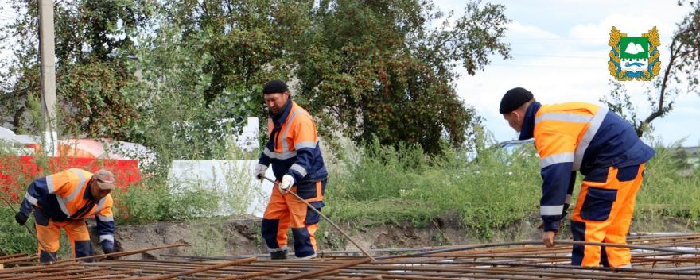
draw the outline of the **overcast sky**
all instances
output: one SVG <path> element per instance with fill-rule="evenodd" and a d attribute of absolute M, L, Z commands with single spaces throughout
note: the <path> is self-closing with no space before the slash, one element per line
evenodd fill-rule
<path fill-rule="evenodd" d="M 599 98 L 610 92 L 608 67 L 609 35 L 612 26 L 631 36 L 638 36 L 655 26 L 659 31 L 662 69 L 668 61 L 668 44 L 677 24 L 690 10 L 687 6 L 679 7 L 672 0 L 656 1 L 550 0 L 528 1 L 501 1 L 493 0 L 489 2 L 506 5 L 506 16 L 511 19 L 505 39 L 511 46 L 513 59 L 504 61 L 496 56 L 492 64 L 474 76 L 463 75 L 457 82 L 457 91 L 466 103 L 475 107 L 479 114 L 486 118 L 485 126 L 500 141 L 517 139 L 517 135 L 498 113 L 499 102 L 504 93 L 511 88 L 521 86 L 533 92 L 539 102 L 546 104 L 573 101 L 585 101 L 599 104 Z M 665 117 L 652 121 L 655 127 L 654 138 L 667 144 L 687 138 L 683 146 L 696 146 L 700 144 L 700 135 L 697 123 L 700 118 L 700 96 L 685 94 L 677 97 L 674 110 Z M 649 82 L 624 82 L 626 88 L 640 108 L 641 116 L 646 117 L 649 113 L 644 89 Z M 465 4 L 463 0 L 435 0 L 436 5 L 444 11 L 452 9 L 461 14 Z"/>

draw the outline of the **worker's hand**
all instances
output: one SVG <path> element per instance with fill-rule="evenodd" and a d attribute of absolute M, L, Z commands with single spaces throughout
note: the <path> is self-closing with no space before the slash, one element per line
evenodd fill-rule
<path fill-rule="evenodd" d="M 280 184 L 279 183 L 280 192 L 282 192 L 284 194 L 288 192 L 290 188 L 294 185 L 294 178 L 290 175 L 284 175 Z"/>
<path fill-rule="evenodd" d="M 544 245 L 548 248 L 550 248 L 554 246 L 554 237 L 556 236 L 557 232 L 553 231 L 544 231 L 542 234 L 542 239 L 544 243 Z"/>
<path fill-rule="evenodd" d="M 265 177 L 265 174 L 268 167 L 265 165 L 261 164 L 257 164 L 255 167 L 254 176 L 258 179 L 262 181 Z"/>
<path fill-rule="evenodd" d="M 28 216 L 22 212 L 18 212 L 17 214 L 16 212 L 15 218 L 16 222 L 20 225 L 25 225 L 27 220 L 28 220 Z"/>

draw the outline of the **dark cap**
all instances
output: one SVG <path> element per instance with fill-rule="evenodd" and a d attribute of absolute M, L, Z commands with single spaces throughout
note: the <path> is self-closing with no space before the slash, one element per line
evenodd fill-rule
<path fill-rule="evenodd" d="M 274 79 L 276 80 L 274 80 L 268 81 L 263 87 L 263 94 L 283 93 L 287 91 L 288 91 L 288 89 L 287 85 L 283 81 Z"/>
<path fill-rule="evenodd" d="M 521 87 L 516 87 L 506 92 L 503 97 L 500 104 L 500 114 L 507 114 L 518 108 L 534 98 L 534 95 L 529 91 Z"/>

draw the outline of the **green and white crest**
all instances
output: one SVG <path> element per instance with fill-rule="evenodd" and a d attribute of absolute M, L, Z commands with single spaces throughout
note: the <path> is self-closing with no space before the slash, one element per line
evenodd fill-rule
<path fill-rule="evenodd" d="M 609 44 L 612 48 L 610 52 L 608 62 L 610 74 L 620 81 L 641 80 L 648 81 L 658 74 L 660 69 L 659 53 L 658 46 L 660 45 L 658 31 L 655 27 L 638 37 L 628 37 L 626 33 L 622 33 L 613 25 L 610 35 Z"/>

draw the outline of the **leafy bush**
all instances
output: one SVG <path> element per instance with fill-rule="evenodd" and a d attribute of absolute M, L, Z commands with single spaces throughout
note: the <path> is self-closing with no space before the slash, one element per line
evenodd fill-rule
<path fill-rule="evenodd" d="M 17 224 L 14 218 L 17 209 L 3 205 L 0 210 L 0 254 L 4 255 L 8 254 L 25 253 L 29 253 L 36 252 L 37 248 L 37 244 L 36 240 L 24 227 Z M 33 218 L 27 221 L 28 226 L 29 225 L 33 224 Z"/>

